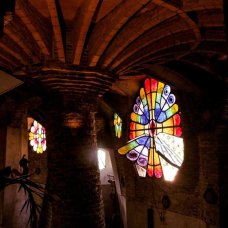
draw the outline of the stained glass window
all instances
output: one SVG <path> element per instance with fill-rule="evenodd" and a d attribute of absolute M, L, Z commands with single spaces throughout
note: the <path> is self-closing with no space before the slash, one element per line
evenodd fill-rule
<path fill-rule="evenodd" d="M 120 138 L 122 134 L 122 120 L 117 113 L 114 113 L 114 121 L 115 133 L 116 137 Z"/>
<path fill-rule="evenodd" d="M 41 124 L 34 120 L 32 125 L 30 129 L 29 135 L 30 145 L 34 148 L 32 149 L 38 153 L 43 153 L 43 151 L 45 151 L 47 147 L 46 144 L 46 131 L 44 127 Z"/>
<path fill-rule="evenodd" d="M 181 138 L 182 132 L 182 128 L 180 127 L 181 119 L 178 106 L 176 103 L 175 95 L 171 93 L 171 87 L 168 85 L 154 79 L 146 79 L 144 83 L 144 87 L 140 89 L 139 95 L 137 98 L 131 114 L 130 131 L 129 136 L 130 140 L 122 147 L 117 151 L 121 154 L 126 154 L 127 158 L 135 163 L 135 166 L 139 176 L 144 177 L 147 175 L 151 177 L 153 176 L 157 178 L 164 176 L 165 180 L 173 181 L 179 169 L 183 162 L 184 156 L 184 147 L 183 138 Z"/>

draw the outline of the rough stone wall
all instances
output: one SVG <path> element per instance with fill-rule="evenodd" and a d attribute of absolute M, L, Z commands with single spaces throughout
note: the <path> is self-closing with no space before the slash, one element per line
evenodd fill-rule
<path fill-rule="evenodd" d="M 5 153 L 4 153 L 6 145 L 4 144 L 6 143 L 1 143 L 0 146 L 0 169 L 3 169 L 5 166 Z M 1 190 L 0 195 L 0 226 L 2 226 L 3 220 L 3 206 L 4 198 L 4 194 Z M 0 141 L 2 142 L 6 142 L 6 127 L 1 125 L 0 132 Z"/>
<path fill-rule="evenodd" d="M 20 172 L 19 162 L 23 155 L 28 156 L 27 143 L 27 137 L 28 139 L 26 124 L 26 118 L 27 112 L 26 105 L 19 104 L 9 99 L 5 104 L 5 110 L 8 115 L 3 121 L 5 121 L 3 131 L 1 136 L 5 138 L 2 142 L 3 144 L 1 154 L 2 159 L 1 164 L 3 168 L 9 166 L 13 169 L 16 169 Z M 27 197 L 23 191 L 19 191 L 19 185 L 14 184 L 6 187 L 1 195 L 5 195 L 2 198 L 2 212 L 3 214 L 2 219 L 2 223 L 3 227 L 22 227 L 28 223 L 29 209 L 26 213 L 26 210 L 21 211 L 25 201 L 26 201 Z"/>
<path fill-rule="evenodd" d="M 227 138 L 228 118 L 228 80 L 226 77 L 226 84 L 225 82 L 226 88 L 226 92 L 224 96 L 225 98 L 224 106 L 222 115 L 221 116 L 221 120 L 222 120 L 220 124 L 217 128 L 216 134 L 218 137 L 218 141 L 219 161 L 219 174 L 220 172 L 219 181 L 219 186 L 220 196 L 219 194 L 220 202 L 220 222 L 221 228 L 225 228 L 228 227 L 227 210 L 228 212 L 228 184 L 227 180 L 228 166 L 228 142 Z"/>
<path fill-rule="evenodd" d="M 199 139 L 200 149 L 200 186 L 201 192 L 200 196 L 201 202 L 201 216 L 202 218 L 207 224 L 220 226 L 219 225 L 219 200 L 215 203 L 208 203 L 205 199 L 204 194 L 208 188 L 214 190 L 218 198 L 219 194 L 219 172 L 218 167 L 219 158 L 218 160 L 219 155 L 218 148 L 218 140 L 215 134 L 211 132 L 206 134 L 201 134 Z"/>
<path fill-rule="evenodd" d="M 196 224 L 200 227 L 219 227 L 219 203 L 222 203 L 221 209 L 226 208 L 227 202 L 221 202 L 219 201 L 214 204 L 207 203 L 204 198 L 204 193 L 208 186 L 212 186 L 216 193 L 220 192 L 222 198 L 227 195 L 227 186 L 225 181 L 226 175 L 226 167 L 227 140 L 225 136 L 226 132 L 226 122 L 221 123 L 215 132 L 215 126 L 210 126 L 210 119 L 207 114 L 199 109 L 200 101 L 188 94 L 186 94 L 181 100 L 185 146 L 185 160 L 174 183 L 167 183 L 162 180 L 158 180 L 151 178 L 142 179 L 137 176 L 131 162 L 121 155 L 117 154 L 117 149 L 128 141 L 128 130 L 129 116 L 132 105 L 130 101 L 123 102 L 117 110 L 125 110 L 119 113 L 124 120 L 123 133 L 123 137 L 119 140 L 114 137 L 114 128 L 112 128 L 112 121 L 113 116 L 110 115 L 109 122 L 100 122 L 101 125 L 109 125 L 106 131 L 99 135 L 99 143 L 106 147 L 114 149 L 118 170 L 121 189 L 121 194 L 127 198 L 127 227 L 147 227 L 147 208 L 153 208 L 155 215 L 155 223 L 164 226 L 171 227 L 173 224 L 171 222 L 174 215 L 178 216 L 180 224 L 190 221 Z M 50 147 L 48 145 L 48 167 L 50 174 L 48 177 L 48 189 L 55 198 L 51 207 L 49 203 L 43 208 L 47 213 L 48 221 L 40 227 L 63 226 L 72 227 L 76 220 L 75 215 L 82 218 L 87 214 L 91 215 L 91 221 L 97 220 L 96 227 L 104 227 L 102 209 L 103 205 L 100 192 L 99 173 L 96 167 L 92 167 L 84 166 L 84 162 L 89 158 L 88 155 L 95 156 L 90 152 L 93 148 L 94 133 L 92 133 L 92 126 L 89 124 L 77 130 L 71 130 L 63 126 L 64 121 L 59 113 L 63 110 L 50 109 L 51 111 L 47 117 L 46 126 L 49 133 L 48 140 Z M 162 207 L 161 200 L 164 194 L 168 195 L 171 201 L 171 206 L 167 211 Z M 220 179 L 220 186 L 217 184 Z M 4 139 L 4 131 L 2 136 Z M 93 202 L 97 199 L 97 203 Z"/>

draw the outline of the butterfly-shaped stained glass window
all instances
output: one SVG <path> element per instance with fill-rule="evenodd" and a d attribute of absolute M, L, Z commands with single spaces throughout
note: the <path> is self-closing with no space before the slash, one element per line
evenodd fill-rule
<path fill-rule="evenodd" d="M 115 134 L 117 138 L 120 138 L 122 134 L 122 120 L 117 113 L 114 113 L 114 120 Z"/>
<path fill-rule="evenodd" d="M 154 79 L 146 79 L 144 83 L 144 88 L 141 88 L 132 112 L 130 118 L 131 117 L 129 138 L 130 139 L 125 146 L 119 148 L 118 152 L 121 154 L 126 154 L 127 158 L 135 163 L 135 166 L 139 176 L 145 177 L 147 175 L 151 177 L 161 178 L 164 175 L 165 180 L 173 181 L 179 169 L 183 162 L 184 156 L 184 149 L 183 138 L 181 138 L 182 133 L 182 129 L 180 126 L 181 119 L 175 96 L 171 92 L 170 86 Z"/>
<path fill-rule="evenodd" d="M 45 151 L 47 147 L 46 144 L 46 131 L 44 127 L 39 123 L 36 121 L 34 121 L 30 129 L 29 135 L 30 145 L 34 148 L 32 149 L 38 153 L 43 153 L 43 151 Z"/>

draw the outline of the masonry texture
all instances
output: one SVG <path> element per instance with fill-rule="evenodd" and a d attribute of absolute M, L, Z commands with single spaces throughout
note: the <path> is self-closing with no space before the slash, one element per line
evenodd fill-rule
<path fill-rule="evenodd" d="M 42 183 L 45 189 L 45 195 L 42 199 L 35 198 L 41 209 L 38 215 L 37 227 L 74 228 L 93 228 L 114 227 L 135 228 L 162 227 L 227 228 L 228 224 L 226 216 L 228 208 L 227 159 L 227 127 L 228 109 L 227 84 L 228 62 L 228 33 L 227 0 L 81 0 L 75 1 L 53 0 L 0 0 L 0 169 L 9 166 L 20 171 L 18 163 L 23 153 L 28 156 L 32 181 Z M 169 84 L 176 97 L 180 112 L 184 143 L 184 161 L 174 181 L 169 183 L 162 178 L 140 178 L 135 171 L 133 164 L 117 152 L 129 139 L 129 125 L 131 112 L 144 81 L 148 77 Z M 19 216 L 20 207 L 25 200 L 24 196 L 16 193 L 18 186 L 0 191 L 0 227 L 20 228 L 25 226 L 29 213 Z M 36 120 L 45 127 L 47 134 L 47 151 L 37 156 L 30 146 L 28 140 L 28 131 L 32 120 Z M 111 158 L 114 180 L 101 185 L 97 158 L 97 148 L 104 148 Z M 116 138 L 113 125 L 113 113 L 119 114 L 123 122 L 121 139 Z M 170 205 L 165 208 L 162 200 L 164 196 L 169 197 Z M 115 197 L 113 197 L 112 186 L 115 186 Z M 41 169 L 39 176 L 36 168 Z"/>

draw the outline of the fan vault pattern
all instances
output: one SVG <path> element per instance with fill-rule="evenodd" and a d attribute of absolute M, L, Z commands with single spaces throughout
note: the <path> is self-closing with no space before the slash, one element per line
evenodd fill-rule
<path fill-rule="evenodd" d="M 133 78 L 137 75 L 151 75 L 151 69 L 161 72 L 168 71 L 178 85 L 182 83 L 182 79 L 179 75 L 182 66 L 189 71 L 194 67 L 209 73 L 208 77 L 212 82 L 219 79 L 216 70 L 210 67 L 211 58 L 224 54 L 226 44 L 223 13 L 223 5 L 221 0 L 203 0 L 199 1 L 179 0 L 166 1 L 162 0 L 129 0 L 125 1 L 117 0 L 83 0 L 78 1 L 50 0 L 17 0 L 13 21 L 5 25 L 4 34 L 0 40 L 0 67 L 23 81 L 28 81 L 38 80 L 43 87 L 60 92 L 66 97 L 74 96 L 80 94 L 90 94 L 101 97 L 110 89 L 114 92 L 126 95 L 126 91 L 120 88 L 114 83 L 118 80 L 120 82 Z M 186 85 L 191 86 L 193 82 L 199 88 L 201 83 L 188 76 Z M 202 80 L 207 79 L 202 76 Z"/>

